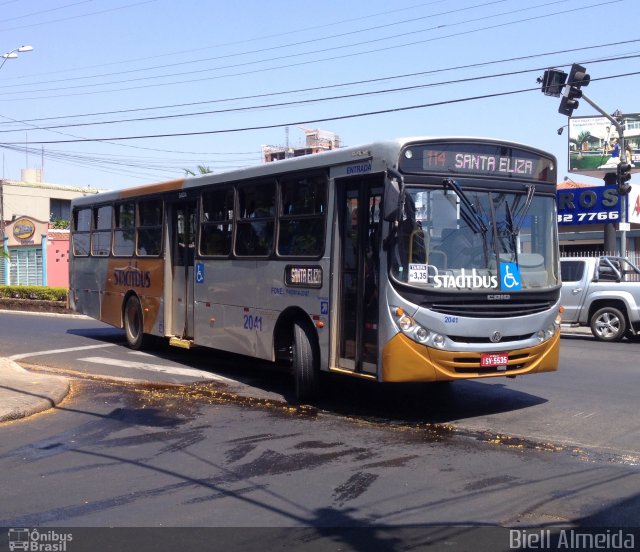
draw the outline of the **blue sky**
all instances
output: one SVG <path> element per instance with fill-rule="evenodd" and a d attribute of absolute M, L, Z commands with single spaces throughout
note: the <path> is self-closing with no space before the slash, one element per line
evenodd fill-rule
<path fill-rule="evenodd" d="M 548 66 L 568 69 L 575 61 L 586 66 L 593 82 L 583 91 L 606 111 L 639 112 L 640 74 L 619 76 L 638 72 L 640 3 L 635 0 L 428 0 L 331 0 L 321 3 L 141 0 L 0 0 L 0 51 L 8 52 L 26 43 L 35 49 L 8 60 L 0 71 L 0 144 L 3 154 L 3 178 L 19 179 L 21 168 L 43 168 L 46 182 L 111 189 L 178 178 L 201 164 L 217 172 L 260 163 L 261 144 L 285 145 L 288 126 L 289 144 L 302 145 L 305 127 L 336 132 L 346 147 L 375 140 L 418 135 L 485 136 L 519 141 L 549 151 L 558 157 L 560 181 L 567 173 L 567 134 L 556 133 L 568 120 L 557 112 L 560 99 L 544 96 L 535 80 Z M 574 115 L 598 115 L 584 101 Z M 598 183 L 584 176 L 579 181 Z"/>

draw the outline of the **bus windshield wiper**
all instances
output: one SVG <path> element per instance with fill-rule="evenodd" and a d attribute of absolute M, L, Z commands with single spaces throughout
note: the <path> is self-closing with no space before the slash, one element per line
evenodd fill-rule
<path fill-rule="evenodd" d="M 464 192 L 454 180 L 450 179 L 443 179 L 443 185 L 445 189 L 449 188 L 454 191 L 460 200 L 461 206 L 460 214 L 470 228 L 476 233 L 480 233 L 484 236 L 488 230 L 475 206 L 468 198 Z"/>
<path fill-rule="evenodd" d="M 522 226 L 522 225 L 531 205 L 535 192 L 535 185 L 532 184 L 527 186 L 527 194 L 526 199 L 524 204 L 512 218 L 512 232 L 514 237 L 518 235 Z M 517 224 L 513 224 L 513 221 L 515 218 L 519 218 Z M 510 209 L 508 209 L 508 213 L 511 219 Z"/>
<path fill-rule="evenodd" d="M 472 203 L 464 192 L 454 180 L 448 178 L 443 180 L 443 186 L 445 190 L 450 189 L 457 195 L 460 201 L 460 215 L 467 225 L 473 232 L 482 236 L 483 251 L 485 262 L 488 263 L 489 257 L 489 251 L 487 241 L 487 236 L 488 228 L 484 222 L 476 206 Z"/>

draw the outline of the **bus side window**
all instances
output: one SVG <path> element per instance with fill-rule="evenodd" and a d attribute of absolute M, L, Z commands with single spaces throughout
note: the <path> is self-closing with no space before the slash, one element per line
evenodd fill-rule
<path fill-rule="evenodd" d="M 234 189 L 230 188 L 215 190 L 203 193 L 202 200 L 202 209 L 200 241 L 200 254 L 206 256 L 229 256 L 231 249 L 233 226 Z"/>
<path fill-rule="evenodd" d="M 146 200 L 138 202 L 137 241 L 137 254 L 140 256 L 157 256 L 161 253 L 162 237 L 162 202 L 159 200 Z"/>
<path fill-rule="evenodd" d="M 110 205 L 93 208 L 93 225 L 91 235 L 91 254 L 94 256 L 106 256 L 110 255 L 111 245 L 112 207 Z"/>
<path fill-rule="evenodd" d="M 275 227 L 275 181 L 243 185 L 238 189 L 239 199 L 240 217 L 237 223 L 236 236 L 236 254 L 240 256 L 268 256 L 273 250 Z"/>
<path fill-rule="evenodd" d="M 324 243 L 327 183 L 326 175 L 316 175 L 287 179 L 282 179 L 280 187 L 280 213 L 277 251 L 280 256 L 320 256 L 324 249 Z"/>
<path fill-rule="evenodd" d="M 114 225 L 113 254 L 116 256 L 131 256 L 134 254 L 135 236 L 135 203 L 131 202 L 116 204 L 114 212 Z"/>
<path fill-rule="evenodd" d="M 73 212 L 73 252 L 74 256 L 88 256 L 90 249 L 91 210 L 90 208 L 85 208 Z"/>

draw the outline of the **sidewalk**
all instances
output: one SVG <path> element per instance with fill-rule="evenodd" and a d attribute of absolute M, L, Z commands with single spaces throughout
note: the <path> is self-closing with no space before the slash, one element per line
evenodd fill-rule
<path fill-rule="evenodd" d="M 61 402 L 69 392 L 70 387 L 69 380 L 64 377 L 27 371 L 9 359 L 0 358 L 0 422 L 18 419 L 52 408 Z"/>

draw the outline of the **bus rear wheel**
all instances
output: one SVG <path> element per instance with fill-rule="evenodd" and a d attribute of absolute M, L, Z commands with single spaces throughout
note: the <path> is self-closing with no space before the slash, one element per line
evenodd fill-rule
<path fill-rule="evenodd" d="M 127 344 L 131 349 L 139 350 L 148 345 L 148 337 L 143 333 L 144 323 L 143 313 L 140 301 L 137 296 L 133 295 L 126 302 L 124 313 L 124 326 Z"/>
<path fill-rule="evenodd" d="M 308 325 L 300 322 L 295 322 L 293 328 L 293 374 L 295 382 L 295 398 L 299 403 L 308 402 L 315 398 L 318 394 L 319 388 L 319 357 L 317 349 L 315 337 Z"/>

